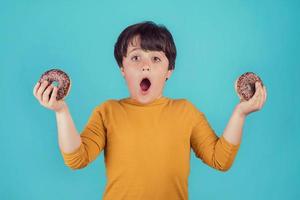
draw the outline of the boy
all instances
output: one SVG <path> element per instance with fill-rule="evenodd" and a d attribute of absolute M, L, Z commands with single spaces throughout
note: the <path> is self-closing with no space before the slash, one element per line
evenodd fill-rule
<path fill-rule="evenodd" d="M 72 120 L 67 104 L 63 100 L 56 101 L 57 88 L 53 86 L 46 87 L 47 83 L 35 86 L 33 91 L 35 96 L 43 106 L 55 111 L 58 127 L 59 146 L 66 165 L 73 169 L 81 169 L 93 161 L 104 150 L 107 180 L 107 185 L 102 199 L 157 200 L 167 200 L 188 199 L 188 179 L 190 168 L 190 149 L 192 148 L 198 158 L 208 165 L 220 171 L 226 171 L 231 167 L 240 145 L 243 124 L 246 116 L 250 113 L 261 109 L 266 99 L 266 89 L 256 84 L 257 91 L 251 100 L 240 103 L 236 106 L 223 135 L 219 138 L 209 124 L 204 114 L 195 107 L 192 103 L 185 99 L 171 99 L 162 95 L 165 82 L 169 79 L 175 67 L 176 49 L 171 33 L 163 25 L 159 26 L 152 22 L 142 22 L 128 27 L 121 33 L 115 45 L 114 54 L 122 75 L 126 80 L 130 93 L 130 97 L 118 100 L 110 99 L 99 105 L 94 109 L 82 133 L 79 135 Z M 52 97 L 48 97 L 53 88 Z"/>

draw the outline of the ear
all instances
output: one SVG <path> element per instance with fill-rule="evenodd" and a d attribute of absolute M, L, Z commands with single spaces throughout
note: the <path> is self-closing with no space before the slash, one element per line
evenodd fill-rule
<path fill-rule="evenodd" d="M 168 70 L 166 78 L 169 79 L 172 74 L 174 70 Z"/>
<path fill-rule="evenodd" d="M 120 67 L 120 70 L 123 77 L 125 77 L 124 67 Z"/>

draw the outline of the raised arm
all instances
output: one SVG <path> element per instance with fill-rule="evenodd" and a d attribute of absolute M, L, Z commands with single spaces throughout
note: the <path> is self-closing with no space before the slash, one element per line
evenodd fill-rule
<path fill-rule="evenodd" d="M 61 152 L 63 156 L 66 165 L 73 169 L 79 169 L 84 167 L 96 159 L 96 158 L 104 148 L 106 143 L 106 129 L 104 124 L 103 115 L 103 106 L 97 106 L 93 111 L 88 121 L 80 135 L 79 139 L 76 134 L 76 130 L 71 118 L 71 116 L 67 110 L 63 113 L 56 114 L 58 122 L 59 136 L 61 141 L 60 144 L 66 148 L 61 148 Z"/>
<path fill-rule="evenodd" d="M 196 157 L 202 160 L 207 165 L 220 171 L 227 171 L 232 165 L 240 145 L 239 144 L 235 145 L 226 140 L 224 137 L 218 137 L 214 130 L 210 125 L 206 117 L 203 113 L 199 111 L 194 108 L 196 113 L 195 117 L 196 121 L 195 125 L 193 127 L 190 140 L 191 147 L 195 153 Z"/>
<path fill-rule="evenodd" d="M 261 87 L 258 83 L 256 85 L 257 89 L 255 95 L 248 101 L 242 101 L 238 104 L 234 110 L 232 115 L 222 135 L 218 137 L 215 132 L 210 125 L 208 121 L 203 113 L 199 111 L 192 104 L 192 110 L 194 110 L 194 118 L 197 120 L 193 128 L 191 136 L 191 146 L 195 153 L 197 157 L 203 160 L 203 162 L 212 167 L 221 171 L 227 171 L 231 167 L 233 163 L 238 150 L 240 146 L 242 135 L 242 131 L 246 116 L 252 112 L 259 110 L 263 107 L 267 96 L 265 87 Z"/>
<path fill-rule="evenodd" d="M 68 106 L 66 105 L 60 111 L 55 113 L 56 115 L 57 126 L 58 132 L 58 140 L 60 149 L 65 153 L 71 153 L 73 152 L 80 147 L 81 143 L 81 138 L 77 131 L 74 123 L 71 116 Z"/>
<path fill-rule="evenodd" d="M 65 101 L 61 100 L 57 101 L 56 99 L 58 88 L 52 85 L 49 85 L 47 81 L 46 81 L 41 84 L 37 83 L 32 91 L 34 95 L 41 105 L 48 109 L 55 111 L 56 119 L 57 120 L 58 138 L 59 146 L 64 159 L 66 165 L 73 169 L 79 169 L 84 167 L 94 160 L 104 147 L 106 139 L 106 130 L 104 126 L 102 115 L 103 111 L 103 106 L 99 106 L 94 109 L 90 118 L 83 131 L 79 134 L 72 119 L 71 114 L 67 105 Z"/>
<path fill-rule="evenodd" d="M 240 101 L 240 103 L 236 106 L 230 119 L 223 133 L 224 138 L 226 138 L 229 142 L 233 144 L 237 144 L 241 143 L 243 127 L 245 120 L 246 116 L 253 112 L 260 110 L 261 110 L 265 102 L 267 97 L 267 93 L 265 85 L 263 88 L 259 82 L 256 82 L 256 91 L 253 97 L 248 101 Z"/>

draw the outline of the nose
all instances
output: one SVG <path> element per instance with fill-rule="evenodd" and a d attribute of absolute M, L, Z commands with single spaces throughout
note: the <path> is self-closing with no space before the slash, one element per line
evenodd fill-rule
<path fill-rule="evenodd" d="M 142 71 L 150 71 L 150 67 L 149 63 L 145 62 L 144 62 L 142 67 Z"/>
<path fill-rule="evenodd" d="M 143 69 L 141 70 L 145 71 L 148 70 L 146 71 L 150 71 L 150 68 L 148 67 L 143 67 Z"/>

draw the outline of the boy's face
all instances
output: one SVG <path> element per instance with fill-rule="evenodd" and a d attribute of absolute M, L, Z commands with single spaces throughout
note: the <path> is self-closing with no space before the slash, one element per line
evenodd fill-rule
<path fill-rule="evenodd" d="M 126 80 L 130 93 L 130 97 L 142 103 L 148 103 L 162 96 L 163 91 L 166 80 L 166 78 L 170 78 L 173 70 L 168 70 L 169 62 L 163 51 L 145 51 L 141 49 L 139 36 L 135 36 L 132 42 L 133 44 L 129 43 L 126 57 L 123 57 L 123 66 L 121 69 L 122 74 Z M 146 81 L 141 81 L 145 78 L 148 78 L 150 82 Z"/>

